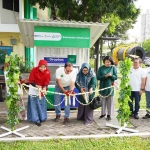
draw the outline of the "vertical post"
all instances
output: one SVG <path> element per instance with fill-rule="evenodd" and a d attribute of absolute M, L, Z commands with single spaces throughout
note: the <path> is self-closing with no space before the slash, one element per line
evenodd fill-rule
<path fill-rule="evenodd" d="M 19 19 L 23 19 L 24 17 L 24 0 L 19 0 Z"/>
<path fill-rule="evenodd" d="M 24 18 L 26 19 L 30 19 L 30 6 L 28 2 L 28 0 L 24 0 Z"/>
<path fill-rule="evenodd" d="M 30 60 L 30 48 L 25 47 L 25 65 L 28 66 L 29 66 Z"/>
<path fill-rule="evenodd" d="M 97 73 L 99 66 L 99 40 L 101 39 L 98 39 L 95 44 L 95 52 L 96 56 L 95 63 L 95 72 Z"/>
<path fill-rule="evenodd" d="M 0 0 L 0 23 L 1 25 L 1 21 L 2 9 L 2 0 Z"/>
<path fill-rule="evenodd" d="M 100 39 L 100 66 L 102 66 L 102 57 L 103 45 L 103 41 L 104 40 Z"/>
<path fill-rule="evenodd" d="M 34 19 L 32 20 L 37 19 L 37 9 L 32 7 L 29 3 L 28 0 L 24 0 L 24 18 L 29 19 Z M 28 61 L 27 63 L 26 61 L 26 66 L 29 66 L 29 64 L 31 68 L 31 62 L 34 62 L 34 48 L 29 48 L 25 47 L 25 57 Z"/>
<path fill-rule="evenodd" d="M 34 63 L 34 67 L 38 65 L 37 58 L 38 60 L 37 55 L 37 48 L 38 47 L 34 46 L 34 57 L 33 61 Z"/>

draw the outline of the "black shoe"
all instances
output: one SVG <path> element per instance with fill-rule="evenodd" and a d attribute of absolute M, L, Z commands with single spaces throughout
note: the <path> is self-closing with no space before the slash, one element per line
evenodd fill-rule
<path fill-rule="evenodd" d="M 147 114 L 143 117 L 142 118 L 142 119 L 146 119 L 150 118 L 150 115 L 148 114 Z"/>
<path fill-rule="evenodd" d="M 138 115 L 134 115 L 135 120 L 136 119 L 139 119 L 139 116 Z"/>
<path fill-rule="evenodd" d="M 56 122 L 59 120 L 61 115 L 56 115 L 56 118 L 53 120 Z"/>
<path fill-rule="evenodd" d="M 66 124 L 66 126 L 69 122 L 69 118 L 64 118 L 64 124 Z"/>
<path fill-rule="evenodd" d="M 105 115 L 102 115 L 98 118 L 100 119 L 106 116 L 106 113 Z"/>
<path fill-rule="evenodd" d="M 37 121 L 36 124 L 37 126 L 41 126 L 41 122 L 39 121 Z"/>
<path fill-rule="evenodd" d="M 106 119 L 107 121 L 111 120 L 110 114 L 109 116 L 108 114 Z"/>

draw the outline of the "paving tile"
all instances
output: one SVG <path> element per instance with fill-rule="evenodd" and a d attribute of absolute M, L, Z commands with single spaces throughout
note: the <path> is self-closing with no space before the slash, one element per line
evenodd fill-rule
<path fill-rule="evenodd" d="M 109 127 L 106 126 L 106 123 L 117 125 L 119 126 L 119 124 L 116 118 L 117 112 L 114 113 L 114 116 L 112 116 L 112 119 L 109 123 L 105 118 L 101 119 L 98 119 L 100 115 L 100 111 L 94 111 L 94 120 L 92 124 L 87 126 L 84 125 L 84 121 L 77 121 L 76 119 L 77 115 L 77 111 L 75 110 L 71 110 L 70 117 L 70 121 L 68 125 L 64 125 L 63 122 L 64 111 L 62 111 L 62 115 L 60 120 L 57 122 L 54 121 L 55 116 L 55 112 L 53 111 L 48 111 L 48 119 L 44 122 L 43 122 L 41 127 L 36 126 L 35 124 L 26 120 L 22 121 L 20 121 L 20 123 L 15 126 L 15 130 L 16 129 L 29 125 L 29 128 L 20 131 L 18 132 L 28 137 L 39 137 L 41 136 L 46 137 L 51 136 L 55 137 L 57 136 L 82 135 L 90 135 L 109 134 L 113 134 L 115 133 L 117 129 Z M 141 132 L 150 132 L 150 119 L 142 119 L 142 118 L 145 114 L 145 110 L 140 110 L 139 113 L 140 119 L 137 120 L 133 118 L 130 118 L 131 126 L 130 128 L 137 130 Z M 0 104 L 0 127 L 3 126 L 8 128 L 10 127 L 6 124 L 6 113 L 7 109 L 5 103 L 3 102 L 1 103 Z M 121 134 L 130 134 L 130 132 L 125 131 L 121 131 Z M 6 133 L 6 131 L 0 128 L 0 134 Z M 8 137 L 19 137 L 17 136 L 12 134 L 7 136 Z"/>

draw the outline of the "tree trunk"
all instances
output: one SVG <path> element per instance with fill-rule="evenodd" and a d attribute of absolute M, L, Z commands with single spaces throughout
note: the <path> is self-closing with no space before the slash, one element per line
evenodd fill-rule
<path fill-rule="evenodd" d="M 87 9 L 88 3 L 85 3 L 84 6 L 82 13 L 81 19 L 82 23 L 84 21 L 85 13 Z"/>
<path fill-rule="evenodd" d="M 95 72 L 99 71 L 98 70 L 99 64 L 99 43 L 100 39 L 98 39 L 95 44 L 95 53 L 96 57 L 95 62 Z"/>
<path fill-rule="evenodd" d="M 55 6 L 54 4 L 51 5 L 52 15 L 52 19 L 55 20 L 57 19 L 56 15 L 56 11 Z"/>

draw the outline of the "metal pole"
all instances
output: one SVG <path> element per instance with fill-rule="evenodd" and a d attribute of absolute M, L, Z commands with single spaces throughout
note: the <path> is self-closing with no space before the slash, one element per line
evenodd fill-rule
<path fill-rule="evenodd" d="M 100 39 L 98 39 L 95 44 L 95 52 L 96 56 L 95 63 L 95 72 L 99 71 L 98 70 L 99 64 L 99 43 Z"/>
<path fill-rule="evenodd" d="M 103 45 L 103 39 L 100 39 L 100 66 L 102 66 L 102 57 Z"/>

